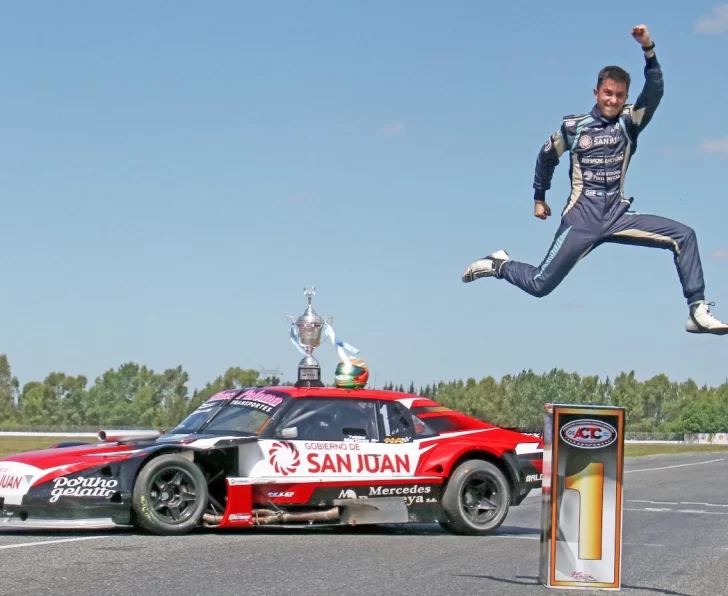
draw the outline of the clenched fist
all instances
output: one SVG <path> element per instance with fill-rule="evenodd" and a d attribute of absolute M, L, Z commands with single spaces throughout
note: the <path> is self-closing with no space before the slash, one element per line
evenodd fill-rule
<path fill-rule="evenodd" d="M 651 40 L 648 29 L 646 25 L 644 24 L 633 27 L 631 33 L 634 39 L 642 46 L 648 46 L 651 44 Z"/>
<path fill-rule="evenodd" d="M 545 201 L 535 201 L 534 216 L 544 220 L 551 215 L 551 209 Z"/>

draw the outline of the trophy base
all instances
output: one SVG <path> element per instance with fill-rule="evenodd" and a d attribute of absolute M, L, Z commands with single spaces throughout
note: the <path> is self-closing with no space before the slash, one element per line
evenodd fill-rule
<path fill-rule="evenodd" d="M 295 387 L 324 387 L 324 383 L 321 380 L 321 370 L 319 367 L 299 366 L 298 371 L 298 378 Z"/>
<path fill-rule="evenodd" d="M 325 387 L 321 379 L 321 368 L 319 363 L 308 353 L 299 363 L 298 368 L 298 378 L 295 384 L 296 387 Z"/>

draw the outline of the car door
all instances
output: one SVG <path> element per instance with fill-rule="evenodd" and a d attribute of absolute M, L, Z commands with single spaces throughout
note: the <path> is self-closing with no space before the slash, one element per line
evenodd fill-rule
<path fill-rule="evenodd" d="M 420 445 L 420 440 L 437 436 L 437 433 L 421 420 L 412 414 L 408 408 L 398 401 L 394 400 L 388 400 L 379 402 L 377 412 L 382 433 L 381 441 L 385 447 L 387 453 L 402 464 L 393 469 L 393 478 L 417 477 L 418 465 L 422 455 L 434 447 L 435 442 L 427 446 Z"/>
<path fill-rule="evenodd" d="M 309 478 L 359 480 L 377 480 L 391 478 L 405 465 L 405 460 L 396 457 L 389 446 L 380 440 L 376 400 L 343 398 L 311 397 L 296 399 L 278 421 L 261 446 L 264 460 L 252 470 L 251 474 L 291 478 Z"/>

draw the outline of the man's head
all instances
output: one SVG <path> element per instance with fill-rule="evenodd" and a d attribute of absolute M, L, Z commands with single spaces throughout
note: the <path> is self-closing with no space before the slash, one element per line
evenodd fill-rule
<path fill-rule="evenodd" d="M 597 86 L 594 90 L 594 94 L 598 108 L 603 115 L 607 118 L 616 118 L 620 113 L 627 99 L 630 83 L 630 76 L 625 70 L 618 66 L 609 65 L 605 67 L 599 72 Z"/>

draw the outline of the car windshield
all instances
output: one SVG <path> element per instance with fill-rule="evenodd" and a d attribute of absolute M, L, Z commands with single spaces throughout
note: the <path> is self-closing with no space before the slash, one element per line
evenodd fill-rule
<path fill-rule="evenodd" d="M 181 434 L 197 432 L 216 434 L 240 433 L 249 434 L 259 434 L 265 427 L 284 402 L 285 398 L 284 394 L 255 389 L 247 390 L 227 390 L 213 395 L 181 422 L 170 434 Z"/>

